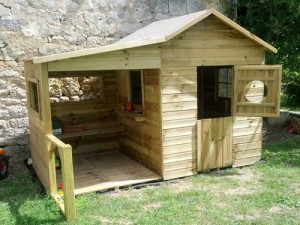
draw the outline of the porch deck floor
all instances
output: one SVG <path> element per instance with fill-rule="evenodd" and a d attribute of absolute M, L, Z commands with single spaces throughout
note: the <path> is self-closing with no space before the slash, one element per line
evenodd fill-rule
<path fill-rule="evenodd" d="M 148 182 L 161 179 L 161 177 L 155 173 L 145 167 L 119 151 L 103 154 L 97 154 L 81 156 L 75 156 L 73 159 L 74 175 L 75 195 L 90 192 L 105 190 L 112 188 L 125 186 L 129 186 L 135 184 Z M 57 182 L 58 184 L 62 181 L 61 176 L 61 172 L 59 169 L 57 172 Z"/>

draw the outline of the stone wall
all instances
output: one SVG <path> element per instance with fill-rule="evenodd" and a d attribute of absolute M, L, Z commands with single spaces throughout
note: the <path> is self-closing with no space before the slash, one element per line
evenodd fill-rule
<path fill-rule="evenodd" d="M 223 12 L 224 5 L 233 0 L 58 0 L 0 0 L 0 107 L 0 146 L 5 147 L 14 160 L 20 160 L 29 157 L 28 124 L 26 105 L 26 98 L 22 59 L 34 56 L 46 55 L 80 49 L 105 45 L 113 42 L 154 21 L 189 13 L 213 7 Z"/>

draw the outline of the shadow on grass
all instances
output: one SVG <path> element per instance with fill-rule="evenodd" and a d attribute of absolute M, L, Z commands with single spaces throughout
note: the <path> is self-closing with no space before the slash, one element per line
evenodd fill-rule
<path fill-rule="evenodd" d="M 31 174 L 26 169 L 18 172 L 14 175 L 12 175 L 4 180 L 0 181 L 0 208 L 5 211 L 1 213 L 0 224 L 16 224 L 20 225 L 24 224 L 28 225 L 43 224 L 64 224 L 65 220 L 59 209 L 52 199 L 44 192 L 41 192 L 41 186 L 38 181 L 32 178 Z"/>
<path fill-rule="evenodd" d="M 284 164 L 288 166 L 291 166 L 300 167 L 300 137 L 295 139 L 294 139 L 284 142 L 277 144 L 269 144 L 264 146 L 263 149 L 263 157 L 268 163 L 275 164 Z"/>

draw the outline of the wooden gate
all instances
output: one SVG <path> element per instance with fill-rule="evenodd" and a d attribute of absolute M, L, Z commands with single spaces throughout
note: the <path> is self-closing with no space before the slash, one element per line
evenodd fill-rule
<path fill-rule="evenodd" d="M 197 171 L 203 171 L 216 168 L 228 167 L 232 165 L 232 117 L 225 117 L 223 118 L 203 119 L 197 121 Z"/>

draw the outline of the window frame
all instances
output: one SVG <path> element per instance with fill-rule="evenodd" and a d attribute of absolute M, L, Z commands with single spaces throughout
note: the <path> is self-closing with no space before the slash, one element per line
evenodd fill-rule
<path fill-rule="evenodd" d="M 282 65 L 235 65 L 234 68 L 234 87 L 233 97 L 232 112 L 233 116 L 263 117 L 278 117 L 280 114 L 280 95 L 281 85 L 282 69 Z M 268 91 L 262 102 L 256 103 L 245 100 L 244 91 L 246 84 L 253 80 L 258 80 L 263 82 L 266 86 Z"/>
<path fill-rule="evenodd" d="M 41 114 L 40 90 L 39 83 L 39 79 L 29 78 L 27 79 L 28 95 L 28 107 L 30 111 L 30 113 L 34 114 L 41 119 L 42 119 Z M 34 84 L 36 87 L 36 91 L 32 89 Z M 36 101 L 38 102 L 35 102 Z"/>
<path fill-rule="evenodd" d="M 136 106 L 141 106 L 144 110 L 144 79 L 143 70 L 138 70 L 138 69 L 136 70 L 128 70 L 128 80 L 127 78 L 128 85 L 127 83 L 128 91 L 128 102 L 131 103 Z M 138 71 L 140 72 L 141 80 L 141 104 L 132 102 L 132 84 L 131 80 L 132 82 L 131 72 L 135 71 L 134 72 Z"/>
<path fill-rule="evenodd" d="M 49 83 L 49 79 L 56 79 L 67 78 L 71 78 L 90 77 L 97 77 L 101 78 L 101 81 L 99 86 L 99 90 L 101 90 L 101 99 L 88 100 L 72 101 L 54 102 L 51 103 L 51 105 L 59 105 L 68 104 L 72 105 L 73 104 L 80 104 L 99 103 L 105 103 L 105 81 L 105 74 L 96 74 L 86 75 L 83 73 L 82 73 L 83 75 L 72 75 L 72 73 L 68 73 L 67 75 L 57 76 L 59 75 L 50 75 L 48 79 L 48 86 L 50 87 Z M 50 95 L 49 97 L 51 97 Z"/>
<path fill-rule="evenodd" d="M 232 95 L 233 77 L 233 67 L 229 66 L 227 66 L 221 67 L 223 66 L 217 68 L 218 75 L 217 73 L 217 81 L 216 79 L 217 85 L 217 93 L 216 93 L 218 98 L 223 98 L 232 99 Z M 227 71 L 226 76 L 226 82 L 224 81 L 220 81 L 220 71 L 223 71 L 221 70 L 225 70 Z M 220 93 L 220 86 L 222 85 L 226 85 L 226 96 L 221 96 Z M 228 87 L 231 86 L 231 88 Z"/>

